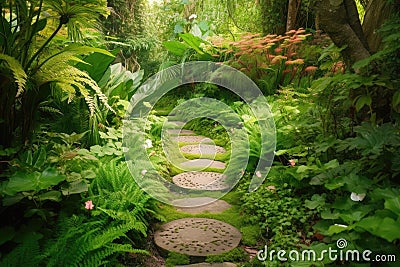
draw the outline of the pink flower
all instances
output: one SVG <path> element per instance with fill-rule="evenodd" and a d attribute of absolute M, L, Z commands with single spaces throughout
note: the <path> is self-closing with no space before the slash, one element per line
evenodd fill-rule
<path fill-rule="evenodd" d="M 147 169 L 146 171 L 145 169 L 141 171 L 141 175 L 144 176 L 145 176 L 146 172 L 147 174 Z"/>
<path fill-rule="evenodd" d="M 295 160 L 291 159 L 290 158 L 289 162 L 292 167 L 294 167 L 296 163 L 295 164 Z"/>
<path fill-rule="evenodd" d="M 259 178 L 263 177 L 262 176 L 260 171 L 256 171 L 255 175 Z"/>
<path fill-rule="evenodd" d="M 95 207 L 94 206 L 92 202 L 92 200 L 89 200 L 85 202 L 85 209 L 90 210 L 91 210 Z"/>

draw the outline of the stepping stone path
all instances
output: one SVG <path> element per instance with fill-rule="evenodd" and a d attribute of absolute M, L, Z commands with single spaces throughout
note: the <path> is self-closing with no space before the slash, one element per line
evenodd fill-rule
<path fill-rule="evenodd" d="M 189 217 L 173 221 L 163 224 L 154 236 L 154 240 L 157 246 L 165 250 L 193 256 L 198 256 L 217 255 L 231 250 L 239 245 L 241 239 L 241 235 L 240 231 L 231 225 L 218 220 L 205 218 L 193 218 Z M 216 161 L 205 158 L 198 158 L 200 159 L 188 160 L 180 164 L 180 167 L 192 170 L 178 174 L 172 178 L 173 182 L 178 186 L 183 188 L 213 191 L 221 191 L 229 188 L 225 182 L 226 176 L 218 172 L 203 171 L 207 168 L 212 168 L 221 170 L 225 170 L 225 163 L 220 161 Z M 225 149 L 221 147 L 213 145 L 215 143 L 211 139 L 206 137 L 197 135 L 192 131 L 180 129 L 168 129 L 167 134 L 177 136 L 171 139 L 183 143 L 188 143 L 191 145 L 186 145 L 180 148 L 180 152 L 187 155 L 200 156 L 221 154 L 226 153 Z M 225 201 L 207 197 L 196 197 L 190 198 L 176 199 L 171 203 L 176 207 L 177 211 L 191 214 L 212 213 L 220 213 L 230 208 L 232 206 Z M 233 267 L 237 265 L 231 263 L 198 263 L 182 266 L 205 267 Z M 185 123 L 177 121 L 171 121 L 167 124 L 182 127 Z"/>

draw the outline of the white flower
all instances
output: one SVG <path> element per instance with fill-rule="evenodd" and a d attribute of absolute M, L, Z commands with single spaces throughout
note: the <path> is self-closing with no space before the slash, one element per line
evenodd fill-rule
<path fill-rule="evenodd" d="M 191 14 L 188 19 L 191 20 L 192 19 L 196 19 L 197 17 L 197 15 L 195 14 Z"/>
<path fill-rule="evenodd" d="M 141 171 L 141 175 L 143 176 L 147 173 L 147 169 L 146 171 L 145 169 Z"/>
<path fill-rule="evenodd" d="M 145 142 L 144 146 L 147 150 L 147 148 L 151 148 L 152 146 L 152 141 L 149 139 L 148 138 Z"/>
<path fill-rule="evenodd" d="M 260 171 L 256 171 L 255 175 L 259 178 L 263 177 L 262 176 Z"/>
<path fill-rule="evenodd" d="M 365 193 L 361 194 L 358 194 L 354 192 L 352 192 L 350 198 L 352 199 L 350 200 L 357 201 L 361 201 L 365 198 L 366 194 Z"/>

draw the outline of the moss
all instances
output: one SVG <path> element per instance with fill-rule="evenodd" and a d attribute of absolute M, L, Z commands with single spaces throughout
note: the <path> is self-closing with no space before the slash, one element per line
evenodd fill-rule
<path fill-rule="evenodd" d="M 172 267 L 177 265 L 190 264 L 190 259 L 188 255 L 181 254 L 174 252 L 169 252 L 168 257 L 165 262 L 166 267 Z"/>
<path fill-rule="evenodd" d="M 184 157 L 190 160 L 197 159 L 201 158 L 208 159 L 225 162 L 229 159 L 230 155 L 230 152 L 225 152 L 227 153 L 212 155 L 213 154 L 208 155 L 196 154 L 192 154 L 182 153 Z"/>
<path fill-rule="evenodd" d="M 249 256 L 248 255 L 244 250 L 243 248 L 234 248 L 233 250 L 217 255 L 213 255 L 207 256 L 206 261 L 210 263 L 215 262 L 220 262 L 218 263 L 225 262 L 245 262 L 249 260 Z"/>
<path fill-rule="evenodd" d="M 253 246 L 257 244 L 258 239 L 260 239 L 261 235 L 261 230 L 259 226 L 260 225 L 245 225 L 240 228 L 240 230 L 242 234 L 242 243 L 245 245 Z"/>

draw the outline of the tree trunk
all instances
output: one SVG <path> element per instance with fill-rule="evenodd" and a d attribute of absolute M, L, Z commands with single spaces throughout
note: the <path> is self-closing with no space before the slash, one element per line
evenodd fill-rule
<path fill-rule="evenodd" d="M 318 14 L 320 26 L 331 38 L 337 47 L 345 47 L 342 51 L 343 58 L 348 66 L 352 66 L 356 62 L 370 56 L 367 44 L 358 16 L 358 12 L 354 9 L 355 5 L 354 0 L 316 0 L 316 10 Z"/>
<path fill-rule="evenodd" d="M 288 31 L 296 28 L 296 24 L 297 16 L 299 5 L 301 0 L 288 0 L 288 9 L 287 16 L 286 31 Z"/>
<path fill-rule="evenodd" d="M 373 53 L 378 51 L 381 47 L 381 37 L 377 31 L 382 25 L 390 16 L 395 9 L 393 5 L 389 4 L 387 0 L 370 0 L 366 9 L 364 18 L 364 22 L 362 26 L 364 32 L 371 52 Z M 400 1 L 397 0 L 397 4 L 398 6 Z"/>

